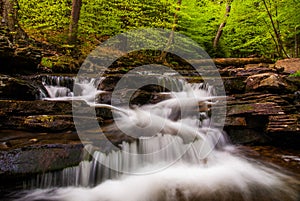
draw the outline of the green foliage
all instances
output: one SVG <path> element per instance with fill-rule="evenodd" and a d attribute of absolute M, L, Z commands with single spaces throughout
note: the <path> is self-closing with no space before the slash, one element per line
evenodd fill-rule
<path fill-rule="evenodd" d="M 79 38 L 90 45 L 108 36 L 112 36 L 129 30 L 143 27 L 166 28 L 171 28 L 173 15 L 173 3 L 167 0 L 129 0 L 116 0 L 112 1 L 100 0 L 83 0 L 82 3 L 81 14 L 79 22 Z M 61 45 L 67 42 L 68 30 L 70 19 L 72 0 L 50 0 L 46 1 L 36 0 L 26 1 L 28 0 L 19 0 L 20 8 L 20 22 L 29 33 L 37 38 L 44 40 L 48 42 Z M 89 45 L 83 44 L 86 48 Z"/>
<path fill-rule="evenodd" d="M 19 10 L 21 18 L 20 20 L 24 27 L 39 30 L 60 30 L 65 28 L 70 22 L 70 16 L 71 10 L 72 0 L 49 0 L 45 1 L 39 0 L 18 0 L 20 5 L 20 10 Z"/>
<path fill-rule="evenodd" d="M 292 77 L 300 77 L 300 71 L 297 71 L 297 72 L 290 75 Z"/>
<path fill-rule="evenodd" d="M 52 68 L 53 66 L 53 60 L 52 62 L 49 58 L 43 57 L 41 63 L 42 66 L 48 68 Z"/>
<path fill-rule="evenodd" d="M 278 56 L 276 50 L 276 41 L 274 31 L 268 14 L 262 0 L 235 0 L 232 4 L 232 10 L 226 26 L 224 30 L 224 36 L 222 39 L 227 45 L 227 52 L 230 52 L 230 56 L 245 56 L 253 54 L 263 55 L 267 55 L 271 57 L 275 57 Z M 289 49 L 288 43 L 294 44 L 293 39 L 295 35 L 294 29 L 300 22 L 300 16 L 298 11 L 300 8 L 300 0 L 295 0 L 291 1 L 287 0 L 269 0 L 271 1 L 266 1 L 276 27 L 279 30 L 281 38 L 287 51 L 294 51 Z"/>
<path fill-rule="evenodd" d="M 222 21 L 224 17 L 225 11 L 225 3 L 219 1 L 203 0 L 202 1 L 196 0 L 192 0 L 188 1 L 183 1 L 183 3 L 180 14 L 179 26 L 180 32 L 184 34 L 194 40 L 198 43 L 211 55 L 213 54 L 213 40 L 215 36 L 219 26 Z"/>
<path fill-rule="evenodd" d="M 218 51 L 216 53 L 213 47 L 213 41 L 220 25 L 225 19 L 226 4 L 230 1 L 206 0 L 182 0 L 181 10 L 177 13 L 178 17 L 178 23 L 176 26 L 176 30 L 192 39 L 202 46 L 211 56 L 245 57 L 254 54 L 262 55 L 270 57 L 277 57 L 277 52 L 276 42 L 270 19 L 263 4 L 263 0 L 233 0 L 231 4 L 232 8 L 222 35 L 220 39 Z M 138 28 L 156 28 L 171 29 L 173 25 L 174 13 L 176 12 L 177 0 L 114 0 L 110 1 L 102 0 L 82 0 L 81 16 L 79 22 L 79 37 L 82 43 L 80 47 L 82 52 L 86 54 L 102 41 L 114 35 Z M 72 4 L 72 0 L 18 0 L 20 5 L 19 16 L 20 23 L 29 34 L 37 39 L 65 47 L 67 42 L 71 11 Z M 293 55 L 295 45 L 295 34 L 300 42 L 300 0 L 266 0 L 272 16 L 288 54 Z M 158 38 L 160 36 L 152 36 Z"/>
<path fill-rule="evenodd" d="M 264 12 L 257 13 L 256 10 L 259 9 L 257 4 L 253 1 L 243 1 L 243 5 L 238 1 L 233 1 L 232 6 L 231 14 L 224 29 L 223 41 L 227 44 L 227 52 L 230 52 L 230 56 L 239 57 L 247 56 L 251 54 L 260 54 L 262 55 L 266 53 L 265 50 L 275 50 L 270 47 L 272 40 L 271 35 L 269 34 L 264 22 L 266 19 Z M 263 14 L 262 17 L 257 14 Z"/>
<path fill-rule="evenodd" d="M 86 35 L 93 34 L 97 36 L 110 36 L 127 31 L 127 30 L 144 27 L 167 28 L 171 28 L 170 19 L 170 8 L 171 4 L 163 1 L 149 0 L 151 1 L 131 0 L 132 1 L 116 0 L 112 1 L 96 0 L 91 1 L 89 0 L 84 0 L 83 3 L 80 21 L 80 33 Z"/>

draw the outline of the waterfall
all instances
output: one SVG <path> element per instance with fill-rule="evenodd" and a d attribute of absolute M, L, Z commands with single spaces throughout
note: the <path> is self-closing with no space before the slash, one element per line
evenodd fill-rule
<path fill-rule="evenodd" d="M 102 92 L 98 90 L 97 89 L 97 88 L 99 84 L 103 79 L 103 78 L 98 79 L 92 78 L 77 78 L 77 79 L 73 76 L 53 76 L 47 75 L 42 77 L 42 82 L 48 93 L 50 97 L 47 97 L 43 99 L 50 100 L 72 100 L 77 99 L 90 100 L 94 99 L 95 95 L 96 95 Z M 73 89 L 75 82 L 78 88 L 79 86 L 81 90 L 79 95 L 78 93 L 76 97 L 74 97 Z"/>
<path fill-rule="evenodd" d="M 104 107 L 112 109 L 115 114 L 114 125 L 121 131 L 136 139 L 132 142 L 123 142 L 108 152 L 101 152 L 92 144 L 86 145 L 87 155 L 78 166 L 67 168 L 59 172 L 47 173 L 36 178 L 31 185 L 40 188 L 25 193 L 19 200 L 25 201 L 44 200 L 79 201 L 83 200 L 92 201 L 159 201 L 163 200 L 167 201 L 198 200 L 251 201 L 259 200 L 268 201 L 299 201 L 299 181 L 291 176 L 282 173 L 277 169 L 263 163 L 249 159 L 238 154 L 236 148 L 229 144 L 223 131 L 213 127 L 209 113 L 210 107 L 224 99 L 224 97 L 215 96 L 213 88 L 205 84 L 191 84 L 180 81 L 176 91 L 170 92 L 170 98 L 155 104 L 144 105 L 132 108 L 118 107 L 90 102 L 92 107 Z M 82 92 L 80 96 L 89 102 L 89 96 L 99 92 L 95 89 L 82 87 Z"/>

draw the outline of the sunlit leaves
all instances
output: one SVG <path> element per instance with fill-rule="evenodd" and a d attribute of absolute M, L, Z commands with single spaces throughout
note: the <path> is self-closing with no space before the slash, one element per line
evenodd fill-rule
<path fill-rule="evenodd" d="M 230 0 L 182 0 L 181 10 L 178 13 L 178 22 L 176 30 L 192 39 L 201 45 L 209 53 L 213 56 L 229 56 L 233 57 L 246 56 L 253 54 L 258 54 L 270 56 L 276 56 L 276 44 L 274 38 L 274 34 L 270 20 L 261 0 L 233 0 L 230 15 L 224 28 L 223 33 L 219 42 L 219 52 L 214 52 L 212 45 L 219 26 L 225 20 L 226 3 Z M 147 27 L 158 28 L 171 29 L 178 0 L 83 0 L 81 15 L 79 23 L 79 37 L 84 40 L 92 41 L 108 37 L 134 29 Z M 38 33 L 40 38 L 56 43 L 62 43 L 67 36 L 70 20 L 72 0 L 18 0 L 20 7 L 20 23 L 26 30 L 34 34 Z M 295 35 L 298 34 L 298 39 L 300 42 L 300 0 L 266 0 L 269 9 L 276 24 L 285 47 L 289 52 L 293 52 L 295 40 Z"/>

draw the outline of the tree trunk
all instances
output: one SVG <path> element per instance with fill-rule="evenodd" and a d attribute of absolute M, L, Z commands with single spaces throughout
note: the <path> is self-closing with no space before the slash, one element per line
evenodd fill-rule
<path fill-rule="evenodd" d="M 295 26 L 295 56 L 293 57 L 297 58 L 298 56 L 298 43 L 297 30 L 298 26 L 299 25 Z"/>
<path fill-rule="evenodd" d="M 82 4 L 82 0 L 73 0 L 72 2 L 72 6 L 71 19 L 69 29 L 69 43 L 71 44 L 75 44 L 77 40 L 78 26 L 78 24 L 80 16 L 80 12 Z"/>
<path fill-rule="evenodd" d="M 160 60 L 164 62 L 165 63 L 166 63 L 166 59 L 167 53 L 171 45 L 174 41 L 174 33 L 175 33 L 178 21 L 178 12 L 180 11 L 181 3 L 182 5 L 182 0 L 178 0 L 177 2 L 177 6 L 175 11 L 174 16 L 172 28 L 168 41 L 168 42 L 164 51 L 162 51 L 160 58 Z"/>
<path fill-rule="evenodd" d="M 276 28 L 272 15 L 269 9 L 265 0 L 263 0 L 263 3 L 265 7 L 267 13 L 271 22 L 272 27 L 275 35 L 276 37 L 277 42 L 279 49 L 278 53 L 280 57 L 284 57 L 283 56 L 284 53 L 286 57 L 289 57 L 286 52 L 283 46 L 283 42 L 282 42 L 279 30 Z M 278 26 L 279 28 L 279 25 Z"/>
<path fill-rule="evenodd" d="M 228 19 L 231 9 L 231 5 L 232 1 L 228 1 L 226 5 L 226 11 L 225 18 L 223 23 L 221 23 L 219 27 L 213 43 L 213 47 L 216 49 L 218 45 L 218 43 L 221 37 L 223 30 L 223 29 L 226 25 L 227 17 Z"/>
<path fill-rule="evenodd" d="M 8 33 L 13 40 L 23 39 L 28 39 L 28 36 L 20 26 L 18 22 L 18 11 L 19 7 L 18 2 L 17 0 L 0 0 L 1 23 L 1 28 L 8 31 Z"/>

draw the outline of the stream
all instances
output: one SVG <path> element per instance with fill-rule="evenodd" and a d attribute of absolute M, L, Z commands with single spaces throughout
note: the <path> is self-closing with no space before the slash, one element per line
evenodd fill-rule
<path fill-rule="evenodd" d="M 39 175 L 23 185 L 26 190 L 11 195 L 11 200 L 28 201 L 40 200 L 71 201 L 92 200 L 103 201 L 137 201 L 146 200 L 153 201 L 166 200 L 170 201 L 177 200 L 215 200 L 250 201 L 254 200 L 271 201 L 297 201 L 300 197 L 299 193 L 300 185 L 295 173 L 299 173 L 300 161 L 300 154 L 296 151 L 283 150 L 270 147 L 249 147 L 232 145 L 227 136 L 210 115 L 213 106 L 224 102 L 224 97 L 218 97 L 211 86 L 201 84 L 191 84 L 181 80 L 160 80 L 161 83 L 176 83 L 172 90 L 159 92 L 164 98 L 159 101 L 142 105 L 127 106 L 122 104 L 114 105 L 104 103 L 94 98 L 106 92 L 97 88 L 103 79 L 89 79 L 77 80 L 73 77 L 43 77 L 43 83 L 49 96 L 42 99 L 49 101 L 78 100 L 84 101 L 91 108 L 108 108 L 113 111 L 114 121 L 105 126 L 107 130 L 118 128 L 117 132 L 128 134 L 133 141 L 124 141 L 116 147 L 112 145 L 110 150 L 102 151 L 94 141 L 98 136 L 97 131 L 92 135 L 79 135 L 85 146 L 85 153 L 79 165 L 63 169 L 62 171 L 52 172 Z M 83 129 L 88 128 L 83 124 Z"/>

